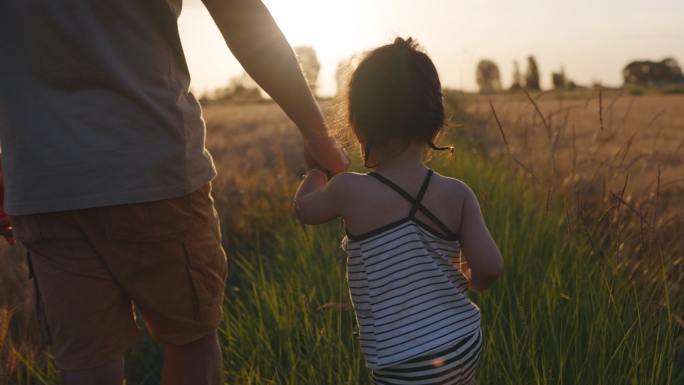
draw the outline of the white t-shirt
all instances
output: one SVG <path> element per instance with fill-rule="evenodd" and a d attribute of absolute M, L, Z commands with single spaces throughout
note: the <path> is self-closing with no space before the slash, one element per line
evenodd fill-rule
<path fill-rule="evenodd" d="M 205 148 L 205 128 L 199 103 L 188 90 L 190 79 L 177 28 L 180 1 L 154 0 L 8 0 L 0 2 L 0 137 L 5 185 L 5 211 L 13 216 L 166 199 L 191 193 L 214 178 L 216 173 L 211 157 Z"/>

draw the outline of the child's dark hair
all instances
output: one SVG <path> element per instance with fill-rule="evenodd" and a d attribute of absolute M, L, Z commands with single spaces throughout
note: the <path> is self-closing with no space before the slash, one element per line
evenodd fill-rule
<path fill-rule="evenodd" d="M 441 86 L 437 71 L 431 60 L 412 38 L 404 39 L 397 37 L 392 44 L 382 46 L 366 53 L 350 77 L 344 93 L 343 108 L 347 113 L 345 126 L 349 135 L 351 129 L 365 138 L 366 143 L 363 166 L 370 167 L 367 163 L 371 152 L 388 143 L 395 143 L 399 140 L 396 152 L 403 150 L 411 141 L 423 141 L 433 150 L 449 150 L 453 151 L 453 147 L 437 147 L 432 141 L 440 134 L 445 122 L 445 117 Z"/>

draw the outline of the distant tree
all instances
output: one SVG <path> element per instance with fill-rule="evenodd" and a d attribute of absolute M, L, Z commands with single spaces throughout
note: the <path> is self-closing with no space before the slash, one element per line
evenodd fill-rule
<path fill-rule="evenodd" d="M 679 83 L 684 83 L 684 77 L 681 69 L 675 59 L 667 58 L 660 62 L 644 61 L 637 61 L 629 63 L 623 70 L 624 80 L 625 84 L 637 84 L 645 86 L 660 86 Z"/>
<path fill-rule="evenodd" d="M 317 84 L 320 67 L 316 52 L 311 46 L 295 46 L 294 49 L 306 80 L 313 94 L 316 95 L 317 91 Z"/>
<path fill-rule="evenodd" d="M 552 83 L 555 89 L 556 88 L 566 88 L 567 85 L 566 80 L 564 69 L 562 66 L 561 69 L 559 73 L 552 73 Z"/>
<path fill-rule="evenodd" d="M 525 77 L 525 88 L 532 90 L 540 90 L 540 83 L 538 67 L 535 58 L 532 56 L 528 56 L 528 64 L 527 71 Z"/>
<path fill-rule="evenodd" d="M 242 73 L 241 75 L 231 78 L 227 87 L 217 89 L 204 95 L 200 99 L 201 104 L 221 103 L 248 103 L 260 101 L 264 99 L 261 93 L 261 89 L 247 73 Z"/>
<path fill-rule="evenodd" d="M 239 88 L 250 90 L 256 89 L 259 90 L 260 88 L 254 80 L 244 71 L 241 75 L 233 77 L 229 80 L 229 84 L 227 88 L 233 90 Z"/>
<path fill-rule="evenodd" d="M 493 61 L 484 59 L 479 62 L 476 71 L 476 79 L 481 93 L 501 92 L 501 86 L 500 75 L 498 67 Z"/>
<path fill-rule="evenodd" d="M 512 90 L 518 90 L 524 87 L 524 80 L 519 68 L 518 62 L 514 60 L 513 65 L 514 69 L 513 74 L 513 80 L 512 84 L 510 88 Z"/>

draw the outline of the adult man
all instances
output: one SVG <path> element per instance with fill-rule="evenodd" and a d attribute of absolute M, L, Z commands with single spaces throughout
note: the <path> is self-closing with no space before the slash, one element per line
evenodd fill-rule
<path fill-rule="evenodd" d="M 182 0 L 10 0 L 0 3 L 0 138 L 2 142 L 5 199 L 3 208 L 11 217 L 12 228 L 4 212 L 0 212 L 0 232 L 12 243 L 15 235 L 30 251 L 36 282 L 43 338 L 52 343 L 55 362 L 65 384 L 122 384 L 123 353 L 140 338 L 132 313 L 131 302 L 142 312 L 152 336 L 167 346 L 162 384 L 220 382 L 220 354 L 216 334 L 226 270 L 226 263 L 209 185 L 216 173 L 210 156 L 204 147 L 205 132 L 199 105 L 188 89 L 189 77 L 177 29 Z M 310 93 L 291 48 L 260 0 L 203 0 L 228 45 L 248 73 L 282 108 L 302 131 L 308 151 L 319 165 L 334 174 L 345 170 L 349 159 L 327 135 L 325 122 Z"/>

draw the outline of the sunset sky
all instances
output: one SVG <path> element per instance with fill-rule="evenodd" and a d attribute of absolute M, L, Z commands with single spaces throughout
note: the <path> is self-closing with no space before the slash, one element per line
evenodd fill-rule
<path fill-rule="evenodd" d="M 606 86 L 622 85 L 621 71 L 628 62 L 637 59 L 661 60 L 671 56 L 684 66 L 684 0 L 580 0 L 568 1 L 518 0 L 263 0 L 292 45 L 311 45 L 316 50 L 321 64 L 319 79 L 319 94 L 326 96 L 336 93 L 334 74 L 338 62 L 357 52 L 390 42 L 397 36 L 416 38 L 426 49 L 440 72 L 445 87 L 476 90 L 475 67 L 481 58 L 491 59 L 499 65 L 504 87 L 510 86 L 513 69 L 513 60 L 517 60 L 524 73 L 527 55 L 534 54 L 540 69 L 542 89 L 551 87 L 551 73 L 564 66 L 567 77 L 581 85 L 599 81 Z M 179 22 L 180 32 L 192 78 L 192 88 L 197 94 L 226 85 L 229 79 L 244 72 L 231 54 L 200 0 L 186 0 Z"/>

